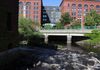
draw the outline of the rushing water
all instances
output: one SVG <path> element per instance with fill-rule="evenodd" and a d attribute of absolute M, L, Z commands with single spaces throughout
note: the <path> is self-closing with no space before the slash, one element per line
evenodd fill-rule
<path fill-rule="evenodd" d="M 52 56 L 49 56 L 47 59 L 42 62 L 41 63 L 40 65 L 34 68 L 31 69 L 33 70 L 100 70 L 100 60 L 95 57 L 96 55 L 97 57 L 96 53 L 90 52 L 88 53 L 83 50 L 77 46 L 73 45 L 75 46 L 73 46 L 69 44 L 66 45 L 62 48 L 55 52 L 57 53 Z"/>
<path fill-rule="evenodd" d="M 67 49 L 72 51 L 76 51 L 81 52 L 79 53 L 85 52 L 80 46 L 74 43 L 75 44 L 70 44 L 64 45 L 66 46 L 62 49 L 68 48 Z"/>
<path fill-rule="evenodd" d="M 12 68 L 14 64 L 15 61 L 15 66 L 16 64 L 16 63 L 20 65 L 17 65 L 19 67 L 14 66 L 17 68 L 12 70 L 100 70 L 100 60 L 97 58 L 95 57 L 97 56 L 96 53 L 90 52 L 88 53 L 83 50 L 77 46 L 73 45 L 75 46 L 73 46 L 69 44 L 65 45 L 64 45 L 57 50 L 57 51 L 49 49 L 39 48 L 16 48 L 8 51 L 6 55 L 10 55 L 8 56 L 7 57 L 7 62 L 9 58 L 10 59 L 12 60 L 12 66 L 11 64 Z M 13 62 L 13 56 L 14 58 L 15 59 L 15 55 L 17 59 Z M 7 52 L 1 54 L 1 55 L 6 53 Z M 0 70 L 2 70 L 1 68 Z"/>

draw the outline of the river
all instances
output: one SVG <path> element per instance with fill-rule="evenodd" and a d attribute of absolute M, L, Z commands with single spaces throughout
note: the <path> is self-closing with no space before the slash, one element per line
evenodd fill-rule
<path fill-rule="evenodd" d="M 97 54 L 96 56 L 96 53 L 90 52 L 84 52 L 86 51 L 82 49 L 75 45 L 73 46 L 70 44 L 63 44 L 63 45 L 62 47 L 60 43 L 61 48 L 60 46 L 58 49 L 58 50 L 47 49 L 38 47 L 24 47 L 16 48 L 9 50 L 6 52 L 1 53 L 0 56 L 1 56 L 0 59 L 2 61 L 6 61 L 9 63 L 7 64 L 2 65 L 4 66 L 4 68 L 8 67 L 8 69 L 9 70 L 9 68 L 14 70 L 100 70 L 100 59 L 96 58 Z M 6 54 L 7 56 L 7 58 L 5 58 Z M 2 68 L 3 69 L 0 69 L 1 70 L 6 70 Z M 5 59 L 3 59 L 4 56 Z M 0 68 L 2 66 L 1 64 Z M 3 57 L 2 55 L 3 53 Z M 9 60 L 10 58 L 10 62 Z M 11 68 L 10 67 L 11 65 Z M 14 67 L 16 68 L 13 68 Z"/>
<path fill-rule="evenodd" d="M 47 60 L 45 60 L 38 66 L 34 68 L 31 69 L 33 70 L 100 70 L 100 60 L 95 57 L 97 56 L 96 53 L 91 52 L 87 52 L 81 48 L 77 45 L 74 44 L 74 45 L 69 44 L 65 45 L 63 43 L 63 46 L 58 49 L 60 50 L 56 51 L 56 54 L 47 58 L 45 59 Z M 59 45 L 61 46 L 61 44 Z"/>

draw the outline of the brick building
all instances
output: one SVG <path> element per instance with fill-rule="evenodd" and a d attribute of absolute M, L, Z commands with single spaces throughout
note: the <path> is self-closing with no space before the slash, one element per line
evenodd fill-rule
<path fill-rule="evenodd" d="M 41 26 L 41 10 L 42 4 L 42 0 L 19 0 L 19 17 L 22 17 L 29 18 L 34 21 L 39 22 Z"/>
<path fill-rule="evenodd" d="M 61 12 L 62 14 L 66 12 L 69 12 L 70 16 L 74 18 L 75 19 L 79 19 L 81 22 L 82 18 L 83 17 L 87 14 L 85 13 L 87 13 L 91 10 L 93 9 L 97 11 L 97 13 L 100 13 L 100 0 L 62 0 L 61 5 L 60 3 Z"/>
<path fill-rule="evenodd" d="M 18 40 L 18 13 L 17 15 L 18 11 L 18 1 L 16 0 L 8 0 L 6 1 L 2 0 L 0 3 L 0 51 L 4 51 L 10 48 L 16 47 L 14 46 L 17 44 Z"/>

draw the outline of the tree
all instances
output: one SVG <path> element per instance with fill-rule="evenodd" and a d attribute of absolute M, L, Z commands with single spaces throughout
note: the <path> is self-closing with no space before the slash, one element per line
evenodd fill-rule
<path fill-rule="evenodd" d="M 94 18 L 89 14 L 87 14 L 85 18 L 85 25 L 88 26 L 94 26 L 95 24 Z"/>
<path fill-rule="evenodd" d="M 73 20 L 72 19 L 67 11 L 66 13 L 65 13 L 61 16 L 61 20 L 60 20 L 63 25 L 64 25 L 71 24 L 69 23 Z"/>
<path fill-rule="evenodd" d="M 95 10 L 92 10 L 86 15 L 85 20 L 85 25 L 91 26 L 98 25 L 100 22 L 100 15 L 98 14 L 97 13 Z"/>
<path fill-rule="evenodd" d="M 28 37 L 32 35 L 33 34 L 33 30 L 34 30 L 32 27 L 33 22 L 29 19 L 23 18 L 19 18 L 19 33 L 25 37 Z"/>
<path fill-rule="evenodd" d="M 70 27 L 78 29 L 79 28 L 81 28 L 81 24 L 80 20 L 77 19 L 76 21 L 76 19 L 71 22 L 71 26 Z"/>
<path fill-rule="evenodd" d="M 100 15 L 98 13 L 94 19 L 97 25 L 100 25 Z"/>
<path fill-rule="evenodd" d="M 56 29 L 63 29 L 64 27 L 64 26 L 61 22 L 57 22 L 55 26 Z"/>

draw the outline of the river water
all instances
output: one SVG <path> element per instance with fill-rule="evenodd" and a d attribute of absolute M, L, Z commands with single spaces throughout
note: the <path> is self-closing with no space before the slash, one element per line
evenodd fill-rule
<path fill-rule="evenodd" d="M 59 50 L 55 52 L 57 53 L 55 54 L 51 56 L 50 56 L 44 60 L 44 61 L 39 64 L 41 65 L 34 67 L 36 68 L 32 68 L 32 70 L 100 70 L 100 60 L 97 58 L 95 57 L 99 55 L 96 55 L 96 53 L 90 52 L 84 52 L 86 51 L 80 48 L 78 47 L 80 46 L 73 44 L 75 45 L 68 44 L 67 45 L 63 45 L 63 48 L 59 48 Z"/>
<path fill-rule="evenodd" d="M 69 44 L 65 45 L 63 49 L 65 49 L 65 48 L 69 50 L 74 51 L 81 52 L 79 53 L 85 52 L 80 46 L 74 43 L 75 44 Z"/>
<path fill-rule="evenodd" d="M 8 64 L 8 70 L 9 70 L 9 65 L 10 66 L 14 69 L 13 70 L 100 70 L 100 59 L 97 58 L 98 55 L 96 53 L 90 52 L 86 52 L 86 51 L 81 49 L 81 48 L 78 47 L 80 46 L 74 45 L 74 46 L 70 44 L 66 44 L 68 45 L 64 45 L 61 47 L 57 49 L 59 50 L 46 49 L 38 47 L 33 47 L 35 48 L 29 47 L 25 47 L 10 49 L 12 50 L 7 51 L 7 58 L 5 58 L 5 56 L 3 55 L 5 59 L 3 59 L 0 57 L 1 60 L 3 61 L 7 60 L 7 63 L 10 58 L 10 60 Z M 0 56 L 3 56 L 1 55 L 6 53 L 6 52 L 2 53 L 1 52 Z M 7 64 L 2 65 L 6 68 Z M 13 68 L 14 66 L 15 63 L 15 68 Z M 1 70 L 6 70 L 4 69 L 0 69 Z M 17 68 L 16 66 L 17 64 Z M 13 69 L 10 69 L 11 70 Z"/>

